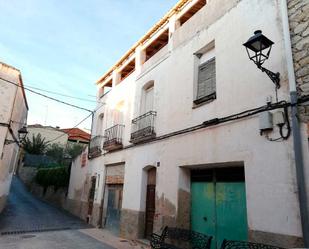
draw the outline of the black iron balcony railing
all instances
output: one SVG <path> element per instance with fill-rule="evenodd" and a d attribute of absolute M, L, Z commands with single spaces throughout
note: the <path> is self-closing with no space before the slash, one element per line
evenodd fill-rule
<path fill-rule="evenodd" d="M 100 136 L 96 136 L 91 139 L 89 147 L 90 147 L 89 150 L 89 157 L 91 158 L 96 157 L 101 155 L 102 150 L 103 136 L 99 135 Z"/>
<path fill-rule="evenodd" d="M 133 143 L 138 143 L 147 140 L 152 139 L 156 136 L 155 129 L 155 122 L 156 112 L 154 111 L 150 111 L 132 120 L 132 130 L 131 137 L 130 141 Z"/>
<path fill-rule="evenodd" d="M 123 146 L 122 139 L 123 135 L 124 125 L 114 125 L 114 126 L 105 130 L 104 138 L 103 149 L 108 151 L 122 148 Z"/>

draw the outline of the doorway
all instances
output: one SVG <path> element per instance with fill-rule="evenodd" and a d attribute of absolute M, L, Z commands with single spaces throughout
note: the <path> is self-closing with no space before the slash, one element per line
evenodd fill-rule
<path fill-rule="evenodd" d="M 209 235 L 213 236 L 212 249 L 219 248 L 221 246 L 223 239 L 236 240 L 247 240 L 248 234 L 247 220 L 246 199 L 245 184 L 244 171 L 243 167 L 236 167 L 234 168 L 222 168 L 207 170 L 195 170 L 191 171 L 191 224 L 192 230 Z"/>
<path fill-rule="evenodd" d="M 145 238 L 150 239 L 153 232 L 153 228 L 155 211 L 155 205 L 156 185 L 156 168 L 152 168 L 147 171 L 147 183 L 146 202 L 145 222 Z"/>
<path fill-rule="evenodd" d="M 107 186 L 108 190 L 107 212 L 106 217 L 106 223 L 105 227 L 109 230 L 115 235 L 119 236 L 120 221 L 122 204 L 123 192 L 123 185 L 121 184 L 110 184 Z"/>
<path fill-rule="evenodd" d="M 89 223 L 89 220 L 91 216 L 93 211 L 93 207 L 95 195 L 96 180 L 96 176 L 92 176 L 91 179 L 91 185 L 89 190 L 88 201 L 88 210 L 87 214 L 88 214 L 87 220 Z"/>

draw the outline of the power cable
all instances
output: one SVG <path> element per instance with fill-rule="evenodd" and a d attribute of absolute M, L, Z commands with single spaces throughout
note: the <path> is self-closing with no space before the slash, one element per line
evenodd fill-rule
<path fill-rule="evenodd" d="M 268 105 L 266 105 L 251 109 L 247 110 L 227 116 L 224 117 L 211 119 L 203 122 L 203 123 L 180 130 L 165 134 L 157 137 L 152 140 L 139 143 L 140 144 L 134 144 L 128 145 L 123 147 L 123 149 L 127 149 L 147 143 L 167 139 L 176 136 L 206 128 L 225 123 L 241 119 L 250 117 L 262 112 L 278 109 L 282 108 L 286 108 L 292 105 L 289 103 L 285 101 L 280 101 L 280 102 Z M 285 137 L 281 139 L 287 139 L 287 138 L 290 134 L 289 132 L 288 135 L 284 136 Z M 112 152 L 107 152 L 103 154 L 111 153 Z M 308 97 L 309 99 L 309 94 Z"/>
<path fill-rule="evenodd" d="M 95 112 L 96 112 L 106 104 L 104 103 L 103 103 L 90 114 L 88 115 L 79 122 L 76 125 L 69 129 L 68 130 L 67 132 L 69 133 L 70 132 L 75 128 L 85 121 L 86 120 L 91 116 L 93 116 Z M 46 142 L 49 143 L 53 142 L 66 135 L 67 133 L 64 133 L 50 141 Z"/>
<path fill-rule="evenodd" d="M 12 84 L 16 86 L 24 89 L 33 93 L 49 99 L 66 105 L 79 109 L 93 113 L 92 112 L 92 111 L 82 107 L 68 103 L 64 101 L 51 97 L 41 93 L 35 91 L 26 87 L 23 87 L 16 83 L 8 80 L 1 77 L 0 78 L 0 79 L 4 81 L 5 82 Z"/>
<path fill-rule="evenodd" d="M 75 128 L 86 120 L 91 116 L 94 114 L 92 113 L 91 113 L 88 115 L 79 122 L 73 127 L 68 130 L 68 132 L 69 132 Z M 62 134 L 59 136 L 49 141 L 47 141 L 47 144 L 51 143 L 68 134 L 67 133 L 66 131 L 64 134 Z"/>
<path fill-rule="evenodd" d="M 45 92 L 61 96 L 70 98 L 75 99 L 79 99 L 77 100 L 92 102 L 96 103 L 97 102 L 96 100 L 92 100 L 78 97 L 73 96 L 64 94 L 57 92 L 44 89 L 39 88 L 37 87 L 26 85 L 25 86 L 29 88 L 34 89 Z"/>

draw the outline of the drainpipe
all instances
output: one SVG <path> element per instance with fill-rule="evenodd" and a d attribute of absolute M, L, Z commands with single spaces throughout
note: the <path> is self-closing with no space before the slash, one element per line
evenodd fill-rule
<path fill-rule="evenodd" d="M 289 27 L 288 17 L 287 0 L 281 0 L 282 16 L 283 29 L 284 37 L 284 41 L 286 56 L 288 72 L 288 77 L 290 90 L 291 104 L 291 112 L 294 152 L 297 182 L 299 202 L 301 221 L 303 237 L 305 247 L 309 247 L 309 212 L 307 200 L 306 186 L 304 165 L 302 149 L 302 142 L 301 137 L 300 126 L 298 118 L 297 95 L 295 74 L 292 55 Z"/>

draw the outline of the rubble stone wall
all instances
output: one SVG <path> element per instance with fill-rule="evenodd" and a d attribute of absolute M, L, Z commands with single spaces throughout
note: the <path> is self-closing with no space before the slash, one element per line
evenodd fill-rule
<path fill-rule="evenodd" d="M 300 96 L 309 95 L 309 0 L 288 0 L 288 10 L 290 30 L 293 57 L 295 73 L 298 90 L 298 93 Z M 309 106 L 301 107 L 300 110 L 302 121 L 307 122 L 309 121 Z"/>

